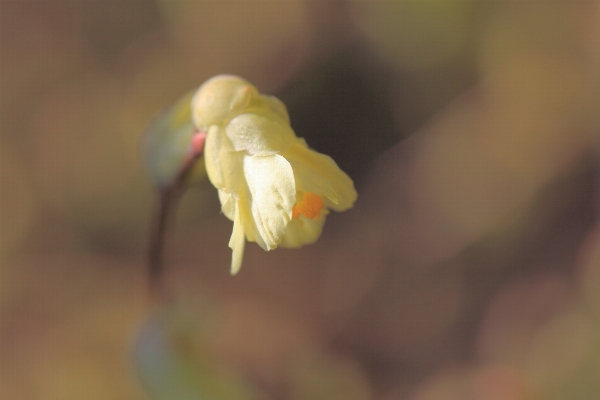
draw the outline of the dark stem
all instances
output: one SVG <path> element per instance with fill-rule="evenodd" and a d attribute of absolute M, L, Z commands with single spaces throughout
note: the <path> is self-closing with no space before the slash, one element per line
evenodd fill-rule
<path fill-rule="evenodd" d="M 148 282 L 151 299 L 160 302 L 166 300 L 166 294 L 164 276 L 164 250 L 169 223 L 177 209 L 177 204 L 187 185 L 187 181 L 191 171 L 195 164 L 203 153 L 206 136 L 206 132 L 195 132 L 192 138 L 190 146 L 190 152 L 185 160 L 181 169 L 170 184 L 160 189 L 159 194 L 158 206 L 154 212 L 152 222 L 150 233 L 148 267 Z"/>
<path fill-rule="evenodd" d="M 150 296 L 154 299 L 160 299 L 165 295 L 164 290 L 164 282 L 163 278 L 164 272 L 164 253 L 165 241 L 168 223 L 172 210 L 171 204 L 173 204 L 175 188 L 172 186 L 160 189 L 157 208 L 153 213 L 149 244 L 148 275 L 148 281 Z"/>

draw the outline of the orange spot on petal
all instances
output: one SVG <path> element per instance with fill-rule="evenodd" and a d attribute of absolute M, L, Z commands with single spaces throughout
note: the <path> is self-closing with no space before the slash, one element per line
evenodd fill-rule
<path fill-rule="evenodd" d="M 306 192 L 303 196 L 301 200 L 297 202 L 294 206 L 292 210 L 292 218 L 298 218 L 301 214 L 310 219 L 315 219 L 319 217 L 321 210 L 326 206 L 320 196 L 310 192 Z"/>

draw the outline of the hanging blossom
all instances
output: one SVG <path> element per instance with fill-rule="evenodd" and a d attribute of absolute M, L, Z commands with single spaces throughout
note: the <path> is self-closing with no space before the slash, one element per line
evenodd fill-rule
<path fill-rule="evenodd" d="M 192 101 L 192 117 L 197 130 L 207 133 L 204 151 L 206 170 L 211 183 L 217 188 L 224 215 L 233 221 L 233 230 L 229 243 L 232 250 L 231 273 L 236 274 L 241 267 L 246 241 L 255 242 L 265 250 L 272 250 L 278 247 L 296 248 L 315 242 L 320 235 L 329 209 L 341 212 L 352 207 L 357 195 L 352 181 L 330 157 L 310 149 L 304 139 L 297 137 L 291 128 L 286 106 L 277 98 L 259 93 L 255 87 L 240 77 L 228 75 L 221 75 L 212 78 L 203 84 L 194 95 Z"/>

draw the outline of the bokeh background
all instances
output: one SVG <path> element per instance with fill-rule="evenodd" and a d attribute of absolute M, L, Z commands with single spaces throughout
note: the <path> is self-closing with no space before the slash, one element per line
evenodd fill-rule
<path fill-rule="evenodd" d="M 354 1 L 350 0 L 212 1 L 156 0 L 0 0 L 0 399 L 319 399 L 500 400 L 600 398 L 600 230 L 598 215 L 600 107 L 600 3 L 595 1 Z M 316 149 L 332 156 L 354 179 L 360 196 L 354 210 L 330 217 L 320 242 L 302 249 L 267 252 L 249 244 L 240 275 L 229 277 L 231 222 L 220 213 L 215 189 L 200 180 L 185 194 L 167 240 L 165 285 L 169 300 L 159 305 L 149 299 L 146 277 L 147 239 L 157 194 L 140 163 L 139 139 L 154 116 L 216 73 L 239 73 L 264 92 L 277 95 L 288 105 L 294 130 Z"/>

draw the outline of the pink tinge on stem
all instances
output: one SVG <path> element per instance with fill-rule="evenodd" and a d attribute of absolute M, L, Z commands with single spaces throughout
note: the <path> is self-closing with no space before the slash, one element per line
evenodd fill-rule
<path fill-rule="evenodd" d="M 202 155 L 206 139 L 206 132 L 201 131 L 197 131 L 193 134 L 190 146 L 190 154 L 193 159 Z"/>

